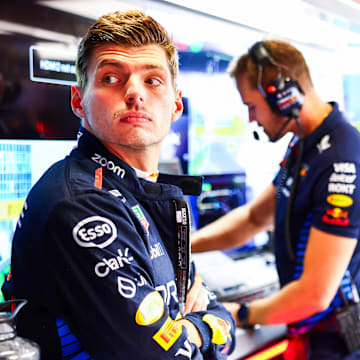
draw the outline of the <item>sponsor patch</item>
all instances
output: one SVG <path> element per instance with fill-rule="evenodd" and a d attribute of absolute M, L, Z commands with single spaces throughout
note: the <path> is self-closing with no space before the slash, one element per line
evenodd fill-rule
<path fill-rule="evenodd" d="M 327 197 L 327 202 L 332 205 L 338 207 L 348 207 L 352 205 L 353 203 L 353 199 L 350 197 L 346 195 L 342 194 L 332 194 Z"/>
<path fill-rule="evenodd" d="M 182 325 L 168 317 L 164 324 L 162 326 L 155 334 L 153 338 L 164 350 L 168 351 L 175 342 L 180 336 L 182 332 Z"/>
<path fill-rule="evenodd" d="M 323 215 L 322 220 L 323 222 L 334 225 L 343 226 L 349 226 L 349 219 L 331 218 L 326 215 Z"/>
<path fill-rule="evenodd" d="M 122 178 L 124 177 L 126 173 L 124 169 L 117 165 L 112 161 L 110 159 L 110 161 L 106 158 L 100 155 L 101 154 L 94 153 L 94 155 L 90 159 L 97 163 L 104 168 L 105 168 L 110 171 Z"/>
<path fill-rule="evenodd" d="M 334 218 L 347 218 L 348 216 L 348 212 L 346 211 L 344 211 L 340 208 L 331 208 L 333 209 L 328 209 L 326 210 L 326 214 L 332 216 Z"/>
<path fill-rule="evenodd" d="M 153 260 L 164 255 L 165 255 L 165 253 L 162 247 L 160 242 L 158 242 L 153 245 L 150 245 L 150 252 L 151 260 Z"/>
<path fill-rule="evenodd" d="M 331 146 L 330 141 L 329 143 L 330 137 L 327 133 L 320 141 L 317 145 L 316 144 L 319 153 L 321 153 L 330 148 Z"/>
<path fill-rule="evenodd" d="M 136 216 L 137 217 L 144 228 L 147 234 L 149 233 L 148 228 L 149 230 L 149 224 L 144 215 L 139 205 L 136 205 L 132 207 L 132 209 Z"/>
<path fill-rule="evenodd" d="M 83 247 L 93 247 L 104 248 L 111 244 L 115 240 L 117 236 L 117 230 L 114 223 L 109 219 L 103 217 L 97 216 L 92 216 L 82 220 L 74 226 L 72 233 L 73 237 L 77 244 Z"/>
<path fill-rule="evenodd" d="M 211 314 L 207 314 L 202 317 L 203 321 L 207 323 L 210 327 L 212 331 L 212 342 L 219 345 L 226 344 L 228 340 L 231 340 L 231 337 L 230 332 L 231 326 L 229 322 Z"/>
<path fill-rule="evenodd" d="M 162 284 L 155 287 L 155 288 L 162 296 L 163 297 L 166 304 L 169 305 L 172 299 L 176 302 L 178 302 L 179 301 L 177 295 L 177 288 L 176 284 L 174 280 L 172 280 L 164 284 Z"/>
<path fill-rule="evenodd" d="M 356 187 L 356 185 L 352 184 L 334 183 L 329 183 L 328 186 L 328 192 L 338 193 L 349 194 L 353 194 Z"/>
<path fill-rule="evenodd" d="M 325 214 L 323 215 L 322 220 L 323 222 L 334 225 L 343 226 L 347 226 L 349 225 L 348 212 L 343 210 L 340 208 L 333 208 L 331 209 L 327 209 Z"/>
<path fill-rule="evenodd" d="M 335 172 L 340 173 L 345 173 L 356 174 L 356 168 L 354 163 L 344 162 L 340 162 L 342 163 L 335 163 L 333 164 L 334 170 Z"/>
<path fill-rule="evenodd" d="M 346 183 L 350 184 L 354 182 L 356 178 L 357 175 L 349 175 L 342 173 L 337 173 L 333 172 L 330 177 L 329 180 L 331 182 L 335 182 Z"/>
<path fill-rule="evenodd" d="M 136 289 L 136 285 L 134 281 L 122 276 L 118 276 L 117 279 L 118 286 L 118 290 L 121 295 L 126 298 L 132 298 L 135 296 L 137 288 Z"/>
<path fill-rule="evenodd" d="M 139 307 L 136 313 L 135 320 L 138 325 L 145 326 L 153 324 L 161 318 L 164 312 L 164 301 L 161 295 L 157 291 L 153 291 L 144 298 Z"/>
<path fill-rule="evenodd" d="M 98 277 L 106 277 L 110 272 L 111 271 L 118 270 L 119 268 L 123 268 L 124 266 L 128 264 L 130 265 L 133 260 L 133 258 L 129 253 L 129 248 L 126 248 L 124 252 L 120 249 L 117 250 L 118 254 L 118 256 L 106 259 L 107 258 L 103 258 L 101 262 L 97 263 L 95 266 L 95 272 Z"/>
<path fill-rule="evenodd" d="M 146 284 L 147 282 L 143 276 L 139 274 L 139 279 L 141 280 L 136 279 L 137 283 L 137 286 L 140 287 Z"/>

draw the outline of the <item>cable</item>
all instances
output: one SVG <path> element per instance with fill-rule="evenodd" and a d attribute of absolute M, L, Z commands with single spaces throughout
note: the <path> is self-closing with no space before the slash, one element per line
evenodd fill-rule
<path fill-rule="evenodd" d="M 287 120 L 282 126 L 276 134 L 271 138 L 270 139 L 271 142 L 276 142 L 281 137 L 282 133 L 287 126 L 289 124 L 293 117 L 291 116 L 289 116 L 289 118 Z"/>
<path fill-rule="evenodd" d="M 298 113 L 294 117 L 295 120 L 299 129 L 299 139 L 297 143 L 294 147 L 294 152 L 296 147 L 298 150 L 298 154 L 296 162 L 293 183 L 291 187 L 289 199 L 287 205 L 285 217 L 285 234 L 287 247 L 289 256 L 292 261 L 295 261 L 296 258 L 292 244 L 291 235 L 291 223 L 290 218 L 296 193 L 296 191 L 299 179 L 304 148 L 304 136 L 303 129 L 298 117 Z"/>

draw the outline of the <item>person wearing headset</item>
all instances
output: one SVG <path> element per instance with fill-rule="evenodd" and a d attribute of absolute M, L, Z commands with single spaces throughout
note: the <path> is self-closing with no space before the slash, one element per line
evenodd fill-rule
<path fill-rule="evenodd" d="M 250 327 L 256 324 L 287 324 L 290 333 L 294 335 L 292 344 L 300 344 L 304 352 L 301 356 L 297 350 L 296 359 L 354 359 L 360 357 L 360 348 L 358 324 L 356 288 L 360 286 L 360 252 L 358 243 L 360 226 L 360 176 L 360 135 L 339 110 L 338 104 L 324 102 L 315 91 L 306 62 L 301 52 L 287 42 L 269 40 L 255 43 L 248 52 L 235 61 L 230 68 L 230 75 L 234 78 L 242 100 L 248 107 L 250 121 L 255 121 L 262 127 L 271 141 L 276 141 L 290 131 L 294 134 L 278 173 L 273 181 L 259 197 L 195 232 L 192 236 L 192 252 L 198 252 L 242 246 L 258 232 L 274 229 L 275 254 L 281 289 L 271 296 L 253 301 L 249 304 L 230 303 L 226 305 L 237 321 L 239 326 Z M 291 358 L 291 345 L 286 355 Z"/>

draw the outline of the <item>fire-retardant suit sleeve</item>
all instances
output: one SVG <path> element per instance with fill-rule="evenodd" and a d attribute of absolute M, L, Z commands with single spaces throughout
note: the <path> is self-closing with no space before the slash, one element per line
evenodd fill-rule
<path fill-rule="evenodd" d="M 186 329 L 176 321 L 180 317 L 174 271 L 169 257 L 159 248 L 155 251 L 149 251 L 149 246 L 140 235 L 143 231 L 136 215 L 119 202 L 109 201 L 110 194 L 98 194 L 94 193 L 61 203 L 53 210 L 46 227 L 48 260 L 54 275 L 54 280 L 57 291 L 56 310 L 94 360 L 103 359 L 109 360 L 122 358 L 147 359 L 225 359 L 228 352 L 233 346 L 233 342 L 235 326 L 229 313 L 212 298 L 208 312 L 192 313 L 187 316 L 198 328 L 204 338 L 204 349 L 200 349 L 189 341 Z M 156 225 L 148 218 L 150 235 Z"/>

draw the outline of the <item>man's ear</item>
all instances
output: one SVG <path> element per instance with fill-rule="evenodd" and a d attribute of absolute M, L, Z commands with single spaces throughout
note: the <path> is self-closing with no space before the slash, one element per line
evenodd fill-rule
<path fill-rule="evenodd" d="M 172 115 L 171 122 L 173 122 L 180 118 L 183 112 L 182 94 L 181 90 L 176 90 L 176 94 L 174 103 L 174 107 Z"/>
<path fill-rule="evenodd" d="M 73 113 L 80 118 L 85 118 L 86 116 L 85 110 L 83 104 L 83 93 L 81 89 L 76 85 L 73 85 L 71 89 L 71 105 Z"/>

